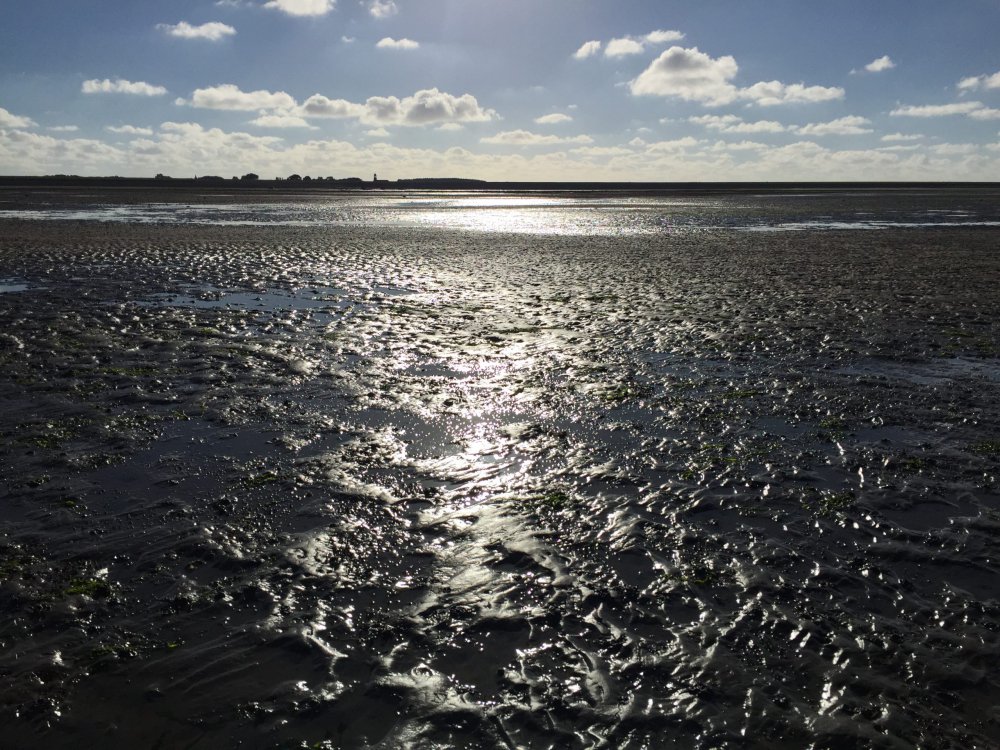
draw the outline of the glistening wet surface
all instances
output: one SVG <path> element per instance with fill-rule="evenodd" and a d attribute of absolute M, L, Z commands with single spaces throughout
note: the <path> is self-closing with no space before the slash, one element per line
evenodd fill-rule
<path fill-rule="evenodd" d="M 728 193 L 708 189 L 700 194 L 665 191 L 636 194 L 590 190 L 540 191 L 519 195 L 494 191 L 465 192 L 295 190 L 283 193 L 268 190 L 195 192 L 87 190 L 36 190 L 28 194 L 0 188 L 0 219 L 83 221 L 132 224 L 238 226 L 425 228 L 528 235 L 643 236 L 725 229 L 743 231 L 881 230 L 899 228 L 943 229 L 947 228 L 1000 227 L 1000 187 L 986 185 L 978 187 L 871 189 L 836 189 L 832 187 L 782 191 L 765 188 Z"/>
<path fill-rule="evenodd" d="M 998 567 L 1000 364 L 997 229 L 759 232 L 708 230 L 650 235 L 510 234 L 435 228 L 165 225 L 0 221 L 0 280 L 25 288 L 0 295 L 3 532 L 0 541 L 0 701 L 6 746 L 349 748 L 988 748 L 1000 743 Z"/>

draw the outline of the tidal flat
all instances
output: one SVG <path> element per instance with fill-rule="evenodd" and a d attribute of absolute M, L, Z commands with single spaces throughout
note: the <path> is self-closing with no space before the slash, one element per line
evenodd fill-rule
<path fill-rule="evenodd" d="M 44 215 L 0 218 L 0 713 L 4 747 L 213 748 L 984 748 L 1000 746 L 1000 233 L 996 226 L 841 228 L 833 210 L 794 208 L 796 231 L 742 231 L 717 220 L 733 213 L 725 203 L 704 224 L 659 221 L 652 232 L 576 232 L 509 229 L 383 223 L 263 222 L 213 222 L 43 217 L 53 206 L 30 204 Z M 821 228 L 802 227 L 803 214 L 834 218 Z"/>

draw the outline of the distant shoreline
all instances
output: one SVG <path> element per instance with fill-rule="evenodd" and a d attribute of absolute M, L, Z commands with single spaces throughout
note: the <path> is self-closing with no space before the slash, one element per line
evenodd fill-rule
<path fill-rule="evenodd" d="M 277 191 L 285 193 L 314 193 L 370 191 L 406 191 L 411 190 L 483 192 L 549 192 L 630 194 L 635 195 L 693 193 L 765 193 L 776 192 L 825 193 L 856 189 L 898 191 L 933 189 L 958 190 L 1000 189 L 1000 182 L 621 182 L 541 182 L 519 181 L 492 182 L 458 178 L 428 178 L 368 181 L 352 178 L 343 179 L 251 180 L 216 178 L 166 178 L 90 177 L 66 175 L 48 176 L 0 176 L 0 188 L 27 189 L 35 188 L 62 189 L 84 188 L 176 191 L 197 189 L 203 191 L 262 193 Z"/>

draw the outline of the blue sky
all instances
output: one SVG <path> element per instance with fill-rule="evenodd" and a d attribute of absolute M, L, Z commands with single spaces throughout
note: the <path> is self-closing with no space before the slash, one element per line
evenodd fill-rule
<path fill-rule="evenodd" d="M 1000 4 L 994 0 L 843 0 L 823 3 L 798 0 L 717 0 L 640 2 L 633 0 L 184 0 L 11 0 L 0 26 L 0 174 L 234 175 L 254 171 L 265 177 L 289 175 L 386 177 L 456 176 L 505 180 L 996 180 L 1000 174 Z"/>

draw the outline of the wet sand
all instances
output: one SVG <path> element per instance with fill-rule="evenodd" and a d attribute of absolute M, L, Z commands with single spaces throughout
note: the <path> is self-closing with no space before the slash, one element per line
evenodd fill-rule
<path fill-rule="evenodd" d="M 999 745 L 1000 535 L 1000 230 L 779 233 L 715 231 L 638 238 L 518 235 L 383 228 L 157 226 L 0 221 L 0 508 L 0 712 L 8 747 L 633 748 L 983 748 Z"/>

